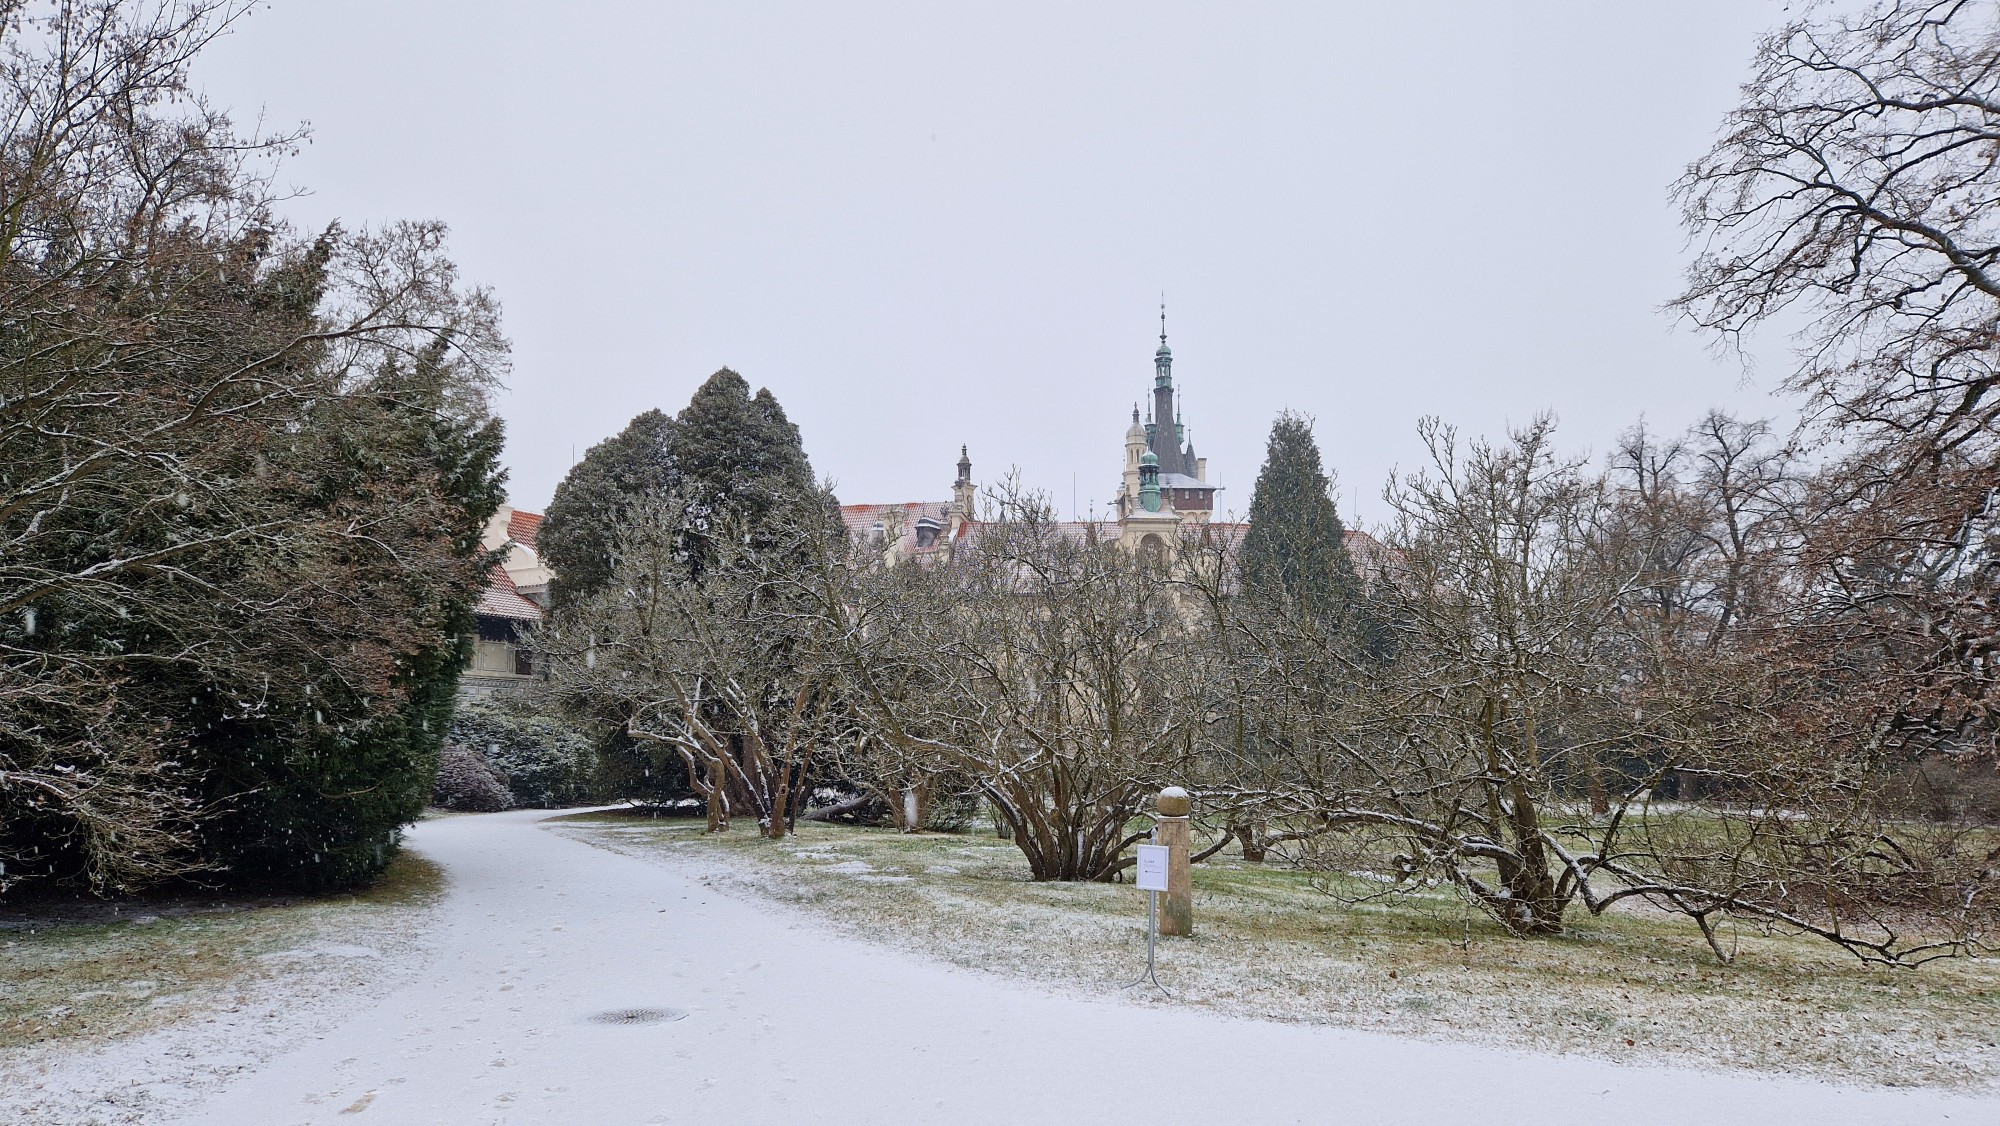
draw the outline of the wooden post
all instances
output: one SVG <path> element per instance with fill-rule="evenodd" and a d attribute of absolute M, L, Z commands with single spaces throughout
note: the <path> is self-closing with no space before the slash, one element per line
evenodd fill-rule
<path fill-rule="evenodd" d="M 1168 848 L 1168 889 L 1161 907 L 1159 934 L 1166 936 L 1192 936 L 1193 928 L 1190 865 L 1191 833 L 1189 819 L 1191 801 L 1186 791 L 1179 787 L 1169 787 L 1161 791 L 1156 803 L 1158 814 L 1157 843 Z"/>

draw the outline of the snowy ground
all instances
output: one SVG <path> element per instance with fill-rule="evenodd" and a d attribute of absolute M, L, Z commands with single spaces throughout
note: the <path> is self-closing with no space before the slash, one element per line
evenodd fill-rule
<path fill-rule="evenodd" d="M 1346 905 L 1328 896 L 1325 876 L 1279 864 L 1252 865 L 1219 856 L 1193 869 L 1197 934 L 1163 944 L 1161 974 L 1181 1005 L 1256 1020 L 1308 1023 L 1651 1065 L 1806 1076 L 1837 1084 L 2000 1091 L 2000 965 L 1985 959 L 1944 960 L 1915 971 L 1868 967 L 1819 939 L 1726 930 L 1740 957 L 1721 966 L 1685 918 L 1623 908 L 1599 917 L 1577 911 L 1561 939 L 1525 941 L 1508 936 L 1447 888 Z M 905 835 L 882 829 L 811 824 L 778 843 L 745 831 L 709 835 L 697 820 L 594 814 L 564 820 L 562 831 L 603 847 L 669 863 L 738 898 L 773 901 L 808 912 L 848 936 L 981 971 L 1103 1000 L 1116 999 L 1144 959 L 1143 896 L 1129 884 L 1031 882 L 1019 849 L 987 832 Z"/>
<path fill-rule="evenodd" d="M 528 812 L 427 821 L 411 833 L 412 846 L 447 869 L 450 892 L 428 918 L 429 969 L 379 997 L 350 997 L 336 1020 L 322 1004 L 245 1013 L 232 1041 L 299 1045 L 268 1060 L 239 1047 L 244 1068 L 232 1076 L 184 1079 L 186 1098 L 223 1083 L 178 1120 L 193 1123 L 736 1123 L 775 1116 L 808 1123 L 1065 1123 L 1106 1117 L 1271 1123 L 1487 1123 L 1533 1116 L 1627 1123 L 1923 1123 L 2000 1121 L 2000 1100 L 1631 1066 L 1325 1028 L 1240 1021 L 1166 1005 L 1121 1004 L 1024 987 L 842 937 L 788 908 L 722 897 L 664 855 L 650 861 L 594 848 L 537 824 L 544 814 Z M 98 1064 L 137 1069 L 168 1041 L 159 1032 L 135 1039 Z M 645 1024 L 598 1023 L 593 1015 L 635 1007 L 684 1010 L 685 1018 Z"/>

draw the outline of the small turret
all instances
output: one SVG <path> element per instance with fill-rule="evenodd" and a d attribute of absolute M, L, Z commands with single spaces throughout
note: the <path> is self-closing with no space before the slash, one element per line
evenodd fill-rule
<path fill-rule="evenodd" d="M 1139 476 L 1139 497 L 1140 505 L 1146 512 L 1159 512 L 1163 506 L 1159 476 L 1159 459 L 1153 452 L 1148 451 L 1140 457 Z"/>
<path fill-rule="evenodd" d="M 971 475 L 971 464 L 967 447 L 962 445 L 960 458 L 957 463 L 957 476 L 953 486 L 953 498 L 952 511 L 968 517 L 972 516 L 975 493 Z"/>
<path fill-rule="evenodd" d="M 1116 502 L 1118 512 L 1121 519 L 1137 502 L 1139 483 L 1139 469 L 1141 457 L 1146 453 L 1150 438 L 1147 426 L 1142 423 L 1139 408 L 1135 403 L 1132 413 L 1132 422 L 1125 435 L 1125 456 L 1122 476 Z"/>

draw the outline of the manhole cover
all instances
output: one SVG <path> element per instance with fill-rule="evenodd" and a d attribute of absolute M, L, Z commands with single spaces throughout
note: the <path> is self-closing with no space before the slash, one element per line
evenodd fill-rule
<path fill-rule="evenodd" d="M 646 1024 L 675 1021 L 685 1018 L 688 1014 L 683 1010 L 665 1007 L 637 1007 L 609 1010 L 597 1013 L 588 1018 L 591 1022 L 620 1025 Z"/>

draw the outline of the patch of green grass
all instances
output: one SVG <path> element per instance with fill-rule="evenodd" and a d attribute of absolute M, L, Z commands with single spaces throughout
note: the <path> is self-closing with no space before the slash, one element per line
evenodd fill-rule
<path fill-rule="evenodd" d="M 373 885 L 361 891 L 316 898 L 198 906 L 138 903 L 118 922 L 60 922 L 0 931 L 0 1051 L 48 1041 L 111 1038 L 156 1027 L 209 1007 L 244 987 L 296 968 L 261 956 L 318 942 L 349 942 L 435 900 L 443 889 L 443 873 L 435 864 L 403 851 Z"/>
<path fill-rule="evenodd" d="M 1194 868 L 1196 935 L 1161 942 L 1161 975 L 1182 1004 L 1205 1005 L 1238 1015 L 1478 1039 L 1516 1047 L 1586 1052 L 1620 1059 L 1808 1073 L 1855 1081 L 1983 1087 L 2000 1078 L 2000 964 L 1969 958 L 1898 970 L 1868 966 L 1821 940 L 1741 929 L 1736 963 L 1719 965 L 1688 921 L 1642 909 L 1571 913 L 1568 932 L 1552 939 L 1516 939 L 1444 889 L 1351 902 L 1380 884 L 1219 857 Z M 987 834 L 903 836 L 888 830 L 805 824 L 795 837 L 772 843 L 743 830 L 709 836 L 702 821 L 598 813 L 567 819 L 581 839 L 637 855 L 668 854 L 702 869 L 719 888 L 798 904 L 857 936 L 926 953 L 961 965 L 1110 995 L 1134 977 L 1144 960 L 1144 896 L 1129 885 L 1033 883 L 1017 849 Z"/>

